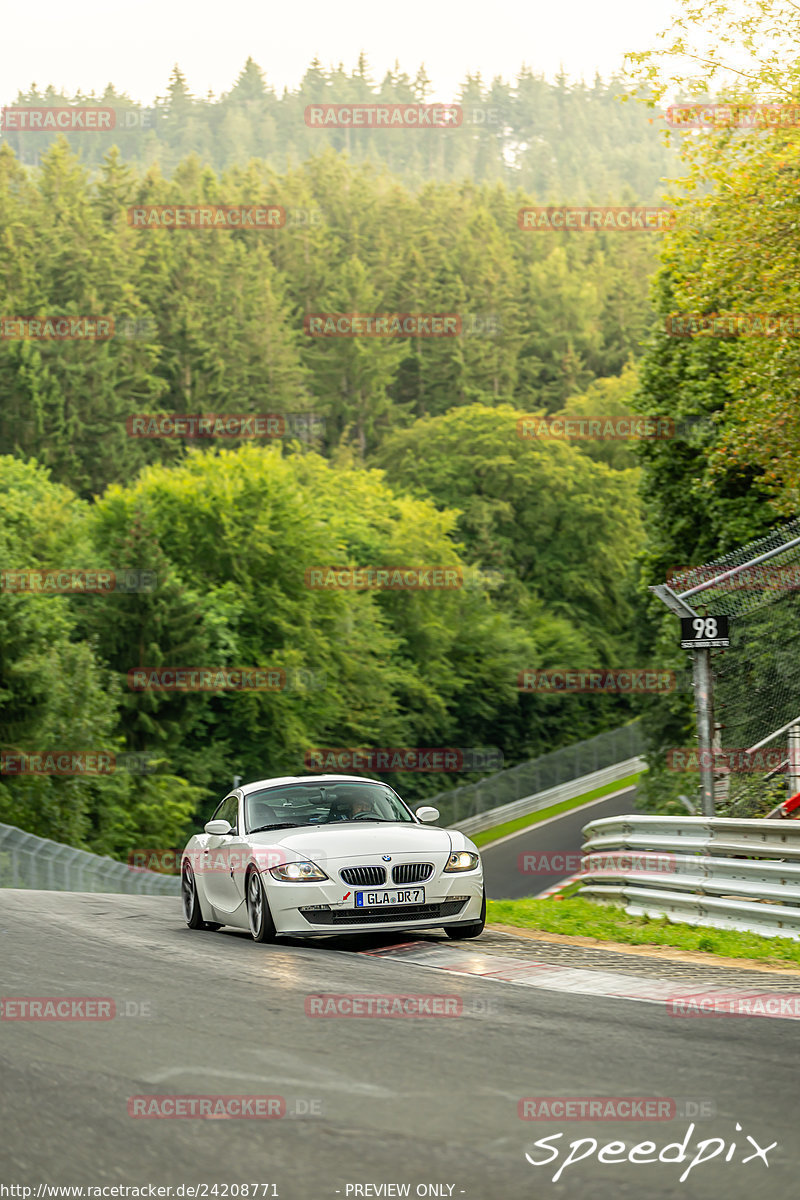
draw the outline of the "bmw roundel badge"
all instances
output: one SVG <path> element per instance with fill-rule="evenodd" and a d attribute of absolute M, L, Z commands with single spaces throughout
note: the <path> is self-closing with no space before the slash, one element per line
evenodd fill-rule
<path fill-rule="evenodd" d="M 385 862 L 390 862 L 391 860 L 391 855 L 383 855 L 381 859 Z"/>

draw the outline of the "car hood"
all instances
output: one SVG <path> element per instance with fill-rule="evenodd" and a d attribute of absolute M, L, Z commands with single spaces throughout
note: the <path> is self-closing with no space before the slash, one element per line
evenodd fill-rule
<path fill-rule="evenodd" d="M 323 851 L 328 856 L 345 858 L 382 856 L 383 854 L 450 853 L 452 844 L 448 831 L 430 826 L 405 823 L 389 824 L 343 823 L 282 830 L 266 831 L 249 835 L 248 840 L 255 846 L 278 846 L 314 861 L 316 853 Z"/>

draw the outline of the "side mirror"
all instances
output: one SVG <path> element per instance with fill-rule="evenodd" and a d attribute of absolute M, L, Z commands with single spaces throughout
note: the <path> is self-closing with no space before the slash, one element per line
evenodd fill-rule
<path fill-rule="evenodd" d="M 204 827 L 205 832 L 212 835 L 222 836 L 230 833 L 232 828 L 229 822 L 223 819 L 215 819 L 207 822 Z"/>
<path fill-rule="evenodd" d="M 431 806 L 422 806 L 416 810 L 415 816 L 424 823 L 431 823 L 437 821 L 440 816 L 439 810 Z"/>

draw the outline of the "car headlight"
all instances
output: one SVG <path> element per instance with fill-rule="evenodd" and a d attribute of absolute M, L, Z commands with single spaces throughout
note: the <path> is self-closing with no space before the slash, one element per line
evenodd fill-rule
<path fill-rule="evenodd" d="M 479 856 L 475 853 L 464 851 L 451 853 L 443 871 L 450 873 L 455 872 L 462 872 L 474 869 L 479 864 Z"/>
<path fill-rule="evenodd" d="M 323 871 L 312 862 L 308 861 L 300 861 L 280 865 L 269 870 L 270 875 L 277 880 L 289 882 L 314 882 L 324 880 L 329 878 Z"/>

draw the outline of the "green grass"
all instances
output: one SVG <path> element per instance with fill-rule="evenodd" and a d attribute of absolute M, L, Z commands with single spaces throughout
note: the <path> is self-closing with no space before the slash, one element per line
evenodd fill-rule
<path fill-rule="evenodd" d="M 543 820 L 578 807 L 635 783 L 640 779 L 642 773 L 637 773 L 615 782 L 604 785 L 582 795 L 494 827 L 476 834 L 469 839 L 480 847 L 506 835 L 529 827 Z"/>
<path fill-rule="evenodd" d="M 696 927 L 672 921 L 668 918 L 651 918 L 628 915 L 623 909 L 578 898 L 570 898 L 562 900 L 525 898 L 518 900 L 497 900 L 488 902 L 487 922 L 557 934 L 586 936 L 608 941 L 633 945 L 667 946 L 727 956 L 788 963 L 800 965 L 800 942 L 785 938 L 767 938 L 749 933 Z"/>

